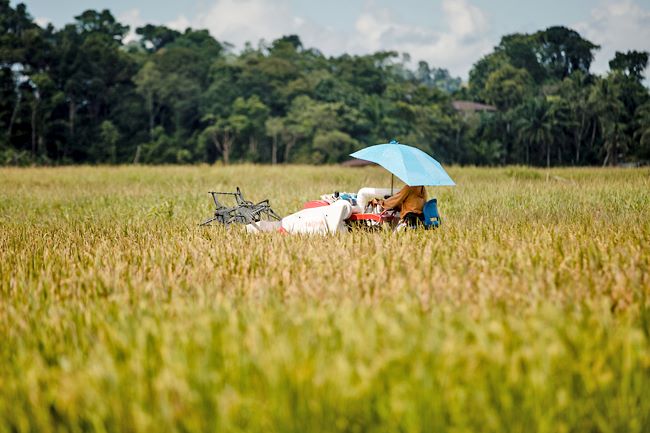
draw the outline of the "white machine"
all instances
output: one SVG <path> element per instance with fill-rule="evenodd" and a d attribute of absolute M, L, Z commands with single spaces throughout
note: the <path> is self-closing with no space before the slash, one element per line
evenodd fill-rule
<path fill-rule="evenodd" d="M 288 216 L 282 219 L 282 229 L 289 233 L 298 233 L 333 234 L 342 231 L 348 231 L 344 222 L 352 213 L 352 206 L 348 201 L 342 200 L 338 200 L 330 205 L 320 207 L 305 209 Z"/>
<path fill-rule="evenodd" d="M 361 208 L 362 212 L 365 211 L 367 204 L 373 199 L 383 199 L 387 196 L 391 195 L 391 188 L 378 188 L 364 187 L 359 190 L 357 194 L 357 205 Z"/>

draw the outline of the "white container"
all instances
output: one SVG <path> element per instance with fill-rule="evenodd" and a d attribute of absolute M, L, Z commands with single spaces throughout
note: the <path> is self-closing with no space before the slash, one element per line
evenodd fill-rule
<path fill-rule="evenodd" d="M 282 219 L 282 228 L 290 233 L 334 234 L 340 231 L 347 231 L 344 220 L 350 217 L 352 213 L 352 207 L 349 202 L 342 200 L 338 200 L 330 205 L 315 208 L 305 209 L 288 216 Z"/>
<path fill-rule="evenodd" d="M 386 196 L 391 196 L 391 188 L 379 188 L 365 187 L 361 188 L 357 194 L 357 202 L 358 206 L 362 209 L 362 212 L 365 212 L 366 207 L 368 203 L 373 199 L 382 199 Z M 393 194 L 398 191 L 393 190 Z"/>
<path fill-rule="evenodd" d="M 277 232 L 281 227 L 281 221 L 269 221 L 261 220 L 263 221 L 256 222 L 246 225 L 246 231 L 249 233 L 274 232 Z"/>

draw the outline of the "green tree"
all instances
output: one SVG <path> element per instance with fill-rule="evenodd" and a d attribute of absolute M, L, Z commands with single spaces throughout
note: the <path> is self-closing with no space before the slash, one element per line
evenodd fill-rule
<path fill-rule="evenodd" d="M 500 52 L 504 54 L 510 64 L 516 68 L 523 69 L 529 73 L 535 83 L 540 84 L 548 78 L 547 72 L 541 63 L 539 53 L 541 49 L 538 39 L 536 35 L 522 34 L 514 34 L 503 36 L 499 45 L 495 49 L 496 52 Z"/>
<path fill-rule="evenodd" d="M 51 35 L 54 50 L 55 60 L 48 71 L 57 88 L 64 93 L 63 103 L 54 111 L 65 115 L 66 129 L 53 128 L 52 133 L 58 136 L 54 139 L 63 141 L 62 158 L 76 160 L 93 160 L 92 149 L 98 137 L 101 123 L 105 120 L 111 120 L 121 129 L 123 125 L 117 125 L 117 114 L 125 106 L 123 101 L 130 101 L 134 91 L 132 78 L 138 67 L 136 60 L 121 48 L 121 39 L 129 27 L 120 25 L 106 10 L 100 13 L 93 11 L 87 11 L 77 17 L 77 24 L 67 25 L 59 31 Z M 125 134 L 125 144 L 138 134 Z M 137 118 L 132 112 L 127 118 Z"/>
<path fill-rule="evenodd" d="M 563 80 L 558 90 L 558 94 L 568 105 L 571 120 L 567 122 L 573 142 L 574 156 L 574 164 L 581 164 L 581 152 L 583 148 L 583 143 L 586 139 L 590 129 L 593 131 L 593 111 L 589 99 L 591 80 L 590 76 L 578 71 Z"/>
<path fill-rule="evenodd" d="M 525 144 L 526 148 L 526 164 L 530 164 L 530 150 L 531 146 L 535 149 L 546 149 L 546 166 L 550 167 L 550 162 L 551 144 L 553 140 L 553 136 L 552 132 L 553 128 L 550 105 L 542 98 L 534 98 L 529 100 L 520 108 L 519 112 L 520 116 L 515 123 L 518 141 Z"/>
<path fill-rule="evenodd" d="M 162 101 L 165 90 L 162 84 L 162 75 L 153 61 L 147 61 L 140 69 L 133 79 L 138 93 L 144 98 L 149 118 L 149 131 L 150 139 L 153 139 L 153 135 L 155 126 L 156 118 L 162 106 Z"/>
<path fill-rule="evenodd" d="M 347 133 L 337 130 L 329 130 L 325 131 L 319 130 L 315 135 L 313 144 L 312 163 L 334 163 L 339 162 L 343 159 L 358 146 L 358 142 L 351 137 Z"/>
<path fill-rule="evenodd" d="M 643 105 L 638 107 L 635 118 L 635 127 L 634 138 L 640 143 L 639 151 L 639 155 L 641 158 L 650 159 L 650 100 Z"/>
<path fill-rule="evenodd" d="M 489 76 L 505 65 L 509 64 L 509 61 L 506 55 L 501 51 L 496 51 L 479 59 L 473 66 L 469 72 L 469 93 L 475 100 L 486 101 L 485 94 L 485 89 Z"/>
<path fill-rule="evenodd" d="M 248 99 L 238 98 L 233 105 L 233 116 L 238 116 L 231 121 L 238 133 L 237 135 L 248 140 L 248 158 L 255 161 L 260 161 L 260 156 L 258 152 L 258 148 L 259 142 L 266 136 L 265 124 L 270 112 L 269 108 L 263 103 L 257 95 L 254 95 Z"/>
<path fill-rule="evenodd" d="M 63 94 L 56 87 L 50 76 L 44 72 L 39 72 L 32 75 L 29 81 L 32 90 L 29 98 L 30 102 L 31 118 L 30 124 L 31 134 L 31 143 L 33 157 L 39 157 L 44 161 L 49 160 L 49 154 L 46 141 L 46 136 L 52 126 L 51 117 L 55 108 L 63 102 Z"/>
<path fill-rule="evenodd" d="M 211 145 L 222 158 L 224 164 L 230 164 L 230 156 L 233 149 L 234 141 L 236 137 L 236 129 L 231 122 L 231 118 L 219 118 L 208 115 L 203 120 L 211 123 L 201 133 L 199 137 L 199 141 L 202 148 L 207 150 Z"/>
<path fill-rule="evenodd" d="M 165 26 L 159 26 L 148 24 L 144 26 L 136 28 L 136 34 L 141 35 L 140 42 L 141 46 L 150 52 L 156 52 L 167 45 L 175 41 L 179 37 L 181 36 L 181 33 L 175 30 L 170 29 Z"/>
<path fill-rule="evenodd" d="M 154 129 L 153 140 L 142 145 L 142 159 L 144 163 L 155 164 L 164 164 L 184 162 L 185 157 L 185 153 L 182 149 L 178 147 L 173 138 L 169 136 L 161 126 L 158 126 Z"/>
<path fill-rule="evenodd" d="M 490 75 L 505 65 L 510 65 L 515 68 L 525 70 L 531 77 L 531 90 L 536 86 L 560 81 L 578 71 L 589 76 L 589 70 L 593 57 L 593 52 L 600 47 L 583 38 L 575 30 L 557 26 L 541 30 L 533 34 L 523 34 L 517 33 L 503 36 L 498 46 L 490 53 L 475 63 L 469 74 L 469 93 L 475 98 L 485 99 L 485 91 L 488 79 Z"/>
<path fill-rule="evenodd" d="M 626 150 L 629 139 L 625 136 L 624 125 L 621 120 L 625 112 L 625 107 L 620 98 L 620 88 L 617 84 L 613 76 L 597 80 L 590 94 L 589 101 L 592 106 L 597 117 L 602 136 L 605 155 L 603 162 L 603 166 L 610 164 L 615 165 L 618 161 L 619 153 Z"/>
<path fill-rule="evenodd" d="M 594 57 L 593 51 L 600 49 L 599 46 L 581 37 L 579 33 L 574 30 L 561 26 L 552 26 L 543 31 L 537 32 L 536 36 L 540 44 L 538 53 L 542 65 L 546 68 L 548 76 L 557 80 L 562 80 L 574 72 L 579 71 L 587 74 Z"/>
<path fill-rule="evenodd" d="M 225 164 L 236 161 L 333 163 L 361 144 L 384 142 L 394 137 L 420 147 L 447 162 L 487 164 L 527 162 L 537 164 L 587 163 L 604 162 L 614 164 L 621 158 L 643 158 L 647 151 L 645 106 L 650 96 L 643 82 L 648 53 L 635 51 L 619 52 L 610 63 L 611 73 L 601 81 L 588 71 L 597 46 L 566 27 L 552 27 L 529 34 L 517 33 L 504 36 L 494 50 L 474 63 L 467 88 L 445 70 L 420 61 L 413 71 L 408 53 L 378 52 L 366 55 L 326 57 L 318 49 L 306 47 L 297 35 L 289 35 L 235 52 L 229 44 L 216 41 L 207 30 L 187 29 L 182 32 L 149 23 L 135 29 L 139 39 L 123 45 L 129 27 L 117 21 L 109 11 L 86 10 L 62 28 L 37 26 L 22 3 L 13 7 L 8 0 L 0 0 L 0 147 L 4 161 L 47 163 L 52 162 L 124 162 L 169 163 L 223 160 Z M 530 123 L 541 116 L 538 104 L 546 109 L 552 137 L 541 150 Z M 453 110 L 451 97 L 496 104 L 498 111 L 471 113 Z"/>
<path fill-rule="evenodd" d="M 117 22 L 109 10 L 105 9 L 104 11 L 98 12 L 94 10 L 87 10 L 75 17 L 77 27 L 79 32 L 83 34 L 97 33 L 98 34 L 106 35 L 117 43 L 121 43 L 122 39 L 125 37 L 129 30 L 129 26 L 123 25 Z"/>
<path fill-rule="evenodd" d="M 96 160 L 103 162 L 107 162 L 114 165 L 117 161 L 117 147 L 120 139 L 120 135 L 119 131 L 113 123 L 109 120 L 105 120 L 100 125 L 100 129 L 98 146 L 96 150 Z"/>
<path fill-rule="evenodd" d="M 271 154 L 271 164 L 274 165 L 278 163 L 277 155 L 280 137 L 285 129 L 285 126 L 282 118 L 276 117 L 271 117 L 266 120 L 265 125 L 265 129 L 267 136 L 271 137 L 272 141 Z"/>
<path fill-rule="evenodd" d="M 289 112 L 284 120 L 285 127 L 283 141 L 285 143 L 284 154 L 284 163 L 291 161 L 291 151 L 299 141 L 306 139 L 311 139 L 317 130 L 321 130 L 325 131 L 338 129 L 342 126 L 341 119 L 338 114 L 341 105 L 337 103 L 326 103 L 318 102 L 306 96 L 299 96 L 293 100 Z M 307 149 L 307 155 L 310 149 Z"/>
<path fill-rule="evenodd" d="M 487 100 L 495 105 L 502 110 L 508 110 L 521 103 L 524 99 L 530 95 L 530 90 L 532 81 L 530 76 L 526 70 L 516 68 L 510 65 L 506 64 L 489 75 L 486 82 L 484 94 Z"/>
<path fill-rule="evenodd" d="M 614 58 L 609 63 L 610 69 L 613 71 L 620 71 L 628 76 L 640 81 L 641 81 L 645 78 L 644 73 L 648 63 L 648 52 L 643 51 L 641 52 L 632 50 L 625 53 L 619 52 L 617 51 Z"/>
<path fill-rule="evenodd" d="M 51 45 L 47 38 L 48 34 L 33 22 L 24 4 L 18 4 L 14 10 L 6 0 L 0 0 L 0 69 L 2 73 L 3 100 L 0 104 L 0 121 L 5 125 L 3 136 L 0 140 L 17 149 L 29 151 L 34 159 L 39 154 L 46 159 L 43 132 L 47 125 L 43 124 L 43 113 L 49 110 L 49 102 L 42 99 L 48 96 L 47 92 L 55 93 L 46 71 L 51 58 Z"/>

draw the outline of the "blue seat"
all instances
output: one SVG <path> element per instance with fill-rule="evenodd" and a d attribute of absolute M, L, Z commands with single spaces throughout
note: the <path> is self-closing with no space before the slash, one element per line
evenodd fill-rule
<path fill-rule="evenodd" d="M 441 221 L 437 206 L 437 199 L 434 198 L 426 202 L 423 209 L 423 213 L 424 219 L 423 223 L 426 229 L 436 228 L 440 226 Z"/>

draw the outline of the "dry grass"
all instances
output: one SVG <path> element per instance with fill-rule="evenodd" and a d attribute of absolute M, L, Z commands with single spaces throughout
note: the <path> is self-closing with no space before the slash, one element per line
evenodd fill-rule
<path fill-rule="evenodd" d="M 650 170 L 562 169 L 548 172 L 522 168 L 449 170 L 459 187 L 428 190 L 439 199 L 443 229 L 399 234 L 358 232 L 329 238 L 268 234 L 256 236 L 217 227 L 196 227 L 211 211 L 208 190 L 232 190 L 238 185 L 250 199 L 268 198 L 279 213 L 288 214 L 322 193 L 385 185 L 389 178 L 380 168 L 348 169 L 333 167 L 123 167 L 119 168 L 0 169 L 0 432 L 19 431 L 566 431 L 650 431 Z"/>

